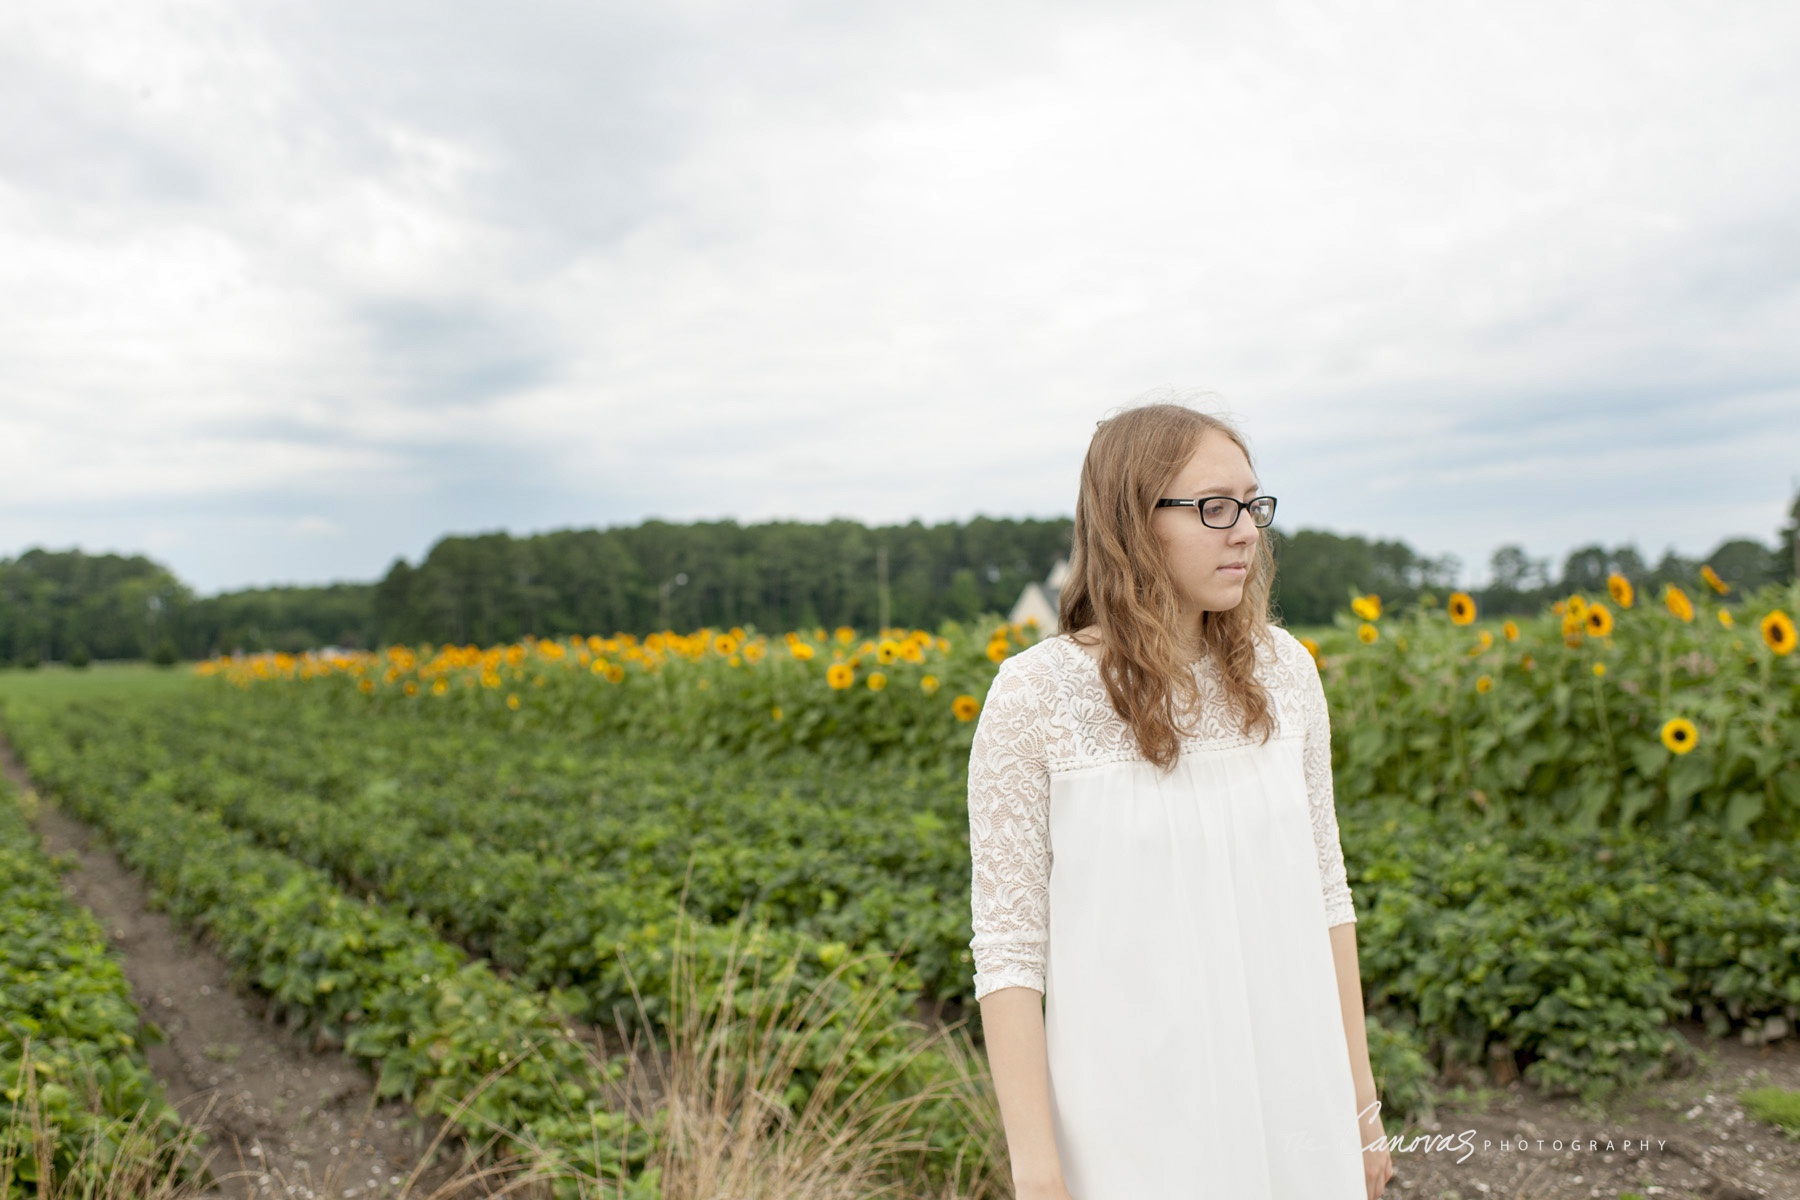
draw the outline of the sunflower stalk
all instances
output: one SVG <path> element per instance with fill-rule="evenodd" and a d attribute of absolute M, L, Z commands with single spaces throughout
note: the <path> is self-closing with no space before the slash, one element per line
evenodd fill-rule
<path fill-rule="evenodd" d="M 1591 675 L 1597 713 L 1602 732 L 1609 770 L 1608 775 L 1609 799 L 1622 772 L 1618 760 L 1611 732 L 1604 691 L 1600 675 Z"/>
<path fill-rule="evenodd" d="M 1672 663 L 1670 655 L 1670 644 L 1673 633 L 1672 628 L 1665 628 L 1660 643 L 1660 688 L 1659 697 L 1661 709 L 1665 712 L 1669 711 L 1672 691 Z"/>

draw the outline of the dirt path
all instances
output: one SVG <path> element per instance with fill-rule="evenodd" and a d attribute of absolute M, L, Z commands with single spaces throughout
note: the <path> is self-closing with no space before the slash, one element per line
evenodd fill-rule
<path fill-rule="evenodd" d="M 1702 1064 L 1690 1077 L 1650 1084 L 1593 1112 L 1568 1100 L 1548 1100 L 1517 1081 L 1488 1094 L 1484 1103 L 1457 1108 L 1442 1105 L 1428 1131 L 1438 1142 L 1395 1156 L 1396 1178 L 1384 1196 L 1423 1200 L 1582 1200 L 1633 1195 L 1682 1200 L 1800 1200 L 1800 1144 L 1746 1115 L 1736 1097 L 1742 1089 L 1770 1085 L 1800 1089 L 1800 1046 L 1794 1039 L 1752 1048 L 1735 1041 L 1709 1042 L 1699 1024 L 1682 1024 L 1678 1029 L 1701 1052 Z"/>
<path fill-rule="evenodd" d="M 181 1112 L 208 1132 L 219 1197 L 374 1197 L 398 1193 L 432 1137 L 409 1107 L 394 1101 L 374 1104 L 373 1082 L 366 1070 L 340 1051 L 317 1051 L 306 1039 L 267 1019 L 263 1002 L 234 984 L 228 966 L 213 952 L 149 906 L 146 888 L 88 829 L 45 802 L 36 823 L 49 853 L 71 857 L 78 865 L 64 877 L 67 892 L 97 917 L 145 1015 L 163 1030 L 167 1042 L 148 1048 L 149 1063 Z M 0 768 L 23 790 L 31 785 L 7 745 L 0 739 Z M 448 1161 L 420 1180 L 424 1192 L 455 1168 Z"/>

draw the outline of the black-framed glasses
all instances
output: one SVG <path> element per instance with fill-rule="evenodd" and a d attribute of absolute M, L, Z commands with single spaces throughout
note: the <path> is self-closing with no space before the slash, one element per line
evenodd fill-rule
<path fill-rule="evenodd" d="M 1197 509 L 1205 526 L 1218 529 L 1231 529 L 1236 525 L 1244 509 L 1250 509 L 1253 522 L 1257 527 L 1267 527 L 1272 521 L 1276 506 L 1276 497 L 1260 496 L 1248 501 L 1241 501 L 1232 497 L 1216 496 L 1191 499 L 1158 499 L 1155 508 L 1189 506 Z"/>

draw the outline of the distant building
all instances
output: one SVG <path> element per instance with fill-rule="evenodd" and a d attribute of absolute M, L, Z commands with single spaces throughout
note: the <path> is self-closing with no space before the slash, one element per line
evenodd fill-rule
<path fill-rule="evenodd" d="M 1009 622 L 1022 623 L 1035 616 L 1041 637 L 1058 633 L 1058 608 L 1060 593 L 1069 574 L 1069 562 L 1059 557 L 1045 581 L 1027 583 L 1009 615 Z"/>

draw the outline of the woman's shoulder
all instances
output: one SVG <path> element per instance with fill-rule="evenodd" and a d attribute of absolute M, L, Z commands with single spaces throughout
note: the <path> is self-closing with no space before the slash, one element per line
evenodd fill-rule
<path fill-rule="evenodd" d="M 1040 740 L 1061 706 L 1059 698 L 1064 668 L 1058 656 L 1065 652 L 1052 637 L 1047 637 L 1000 660 L 980 709 L 981 728 L 990 736 L 1012 739 L 1021 738 Z"/>
<path fill-rule="evenodd" d="M 1055 678 L 1061 675 L 1066 654 L 1082 653 L 1064 633 L 1045 636 L 1003 659 L 1000 664 L 1000 672 L 1034 678 Z"/>
<path fill-rule="evenodd" d="M 1067 656 L 1081 652 L 1063 637 L 1050 635 L 1001 659 L 989 685 L 989 701 L 1004 700 L 1008 708 L 1047 713 L 1058 706 L 1058 696 L 1068 672 Z"/>
<path fill-rule="evenodd" d="M 1296 661 L 1296 656 L 1310 658 L 1310 653 L 1294 634 L 1283 626 L 1271 622 L 1266 627 L 1269 633 L 1272 645 L 1278 657 L 1287 661 Z"/>

